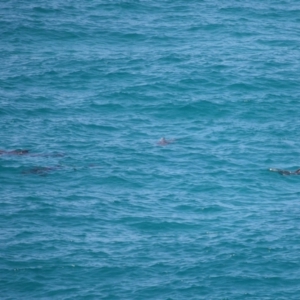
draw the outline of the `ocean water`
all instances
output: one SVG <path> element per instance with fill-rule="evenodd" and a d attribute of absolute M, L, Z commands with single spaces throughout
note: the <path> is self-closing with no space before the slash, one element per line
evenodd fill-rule
<path fill-rule="evenodd" d="M 26 1 L 7 0 L 0 3 L 0 148 L 4 151 L 0 157 L 0 299 L 300 299 L 300 176 L 283 176 L 268 169 L 275 168 L 294 171 L 299 168 L 300 60 L 300 3 L 295 0 L 271 1 L 207 0 L 158 0 Z M 158 145 L 162 137 L 171 142 L 165 145 Z M 30 153 L 8 152 L 18 149 L 27 149 Z"/>

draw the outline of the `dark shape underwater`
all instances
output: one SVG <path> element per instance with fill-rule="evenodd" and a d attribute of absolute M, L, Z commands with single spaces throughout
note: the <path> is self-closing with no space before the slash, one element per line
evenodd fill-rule
<path fill-rule="evenodd" d="M 172 140 L 166 140 L 163 136 L 157 143 L 158 145 L 163 146 L 173 143 L 174 142 L 173 138 Z"/>
<path fill-rule="evenodd" d="M 62 157 L 65 155 L 62 153 L 52 153 L 48 154 L 30 153 L 29 150 L 17 149 L 15 150 L 0 150 L 0 155 L 8 155 L 21 156 L 26 155 L 36 157 Z"/>
<path fill-rule="evenodd" d="M 24 150 L 18 149 L 16 150 L 7 151 L 5 150 L 0 150 L 0 155 L 25 155 L 29 153 L 29 150 Z"/>
<path fill-rule="evenodd" d="M 22 171 L 22 174 L 27 175 L 36 175 L 45 176 L 50 173 L 52 173 L 56 171 L 64 170 L 69 171 L 74 171 L 86 169 L 93 169 L 101 167 L 96 164 L 88 164 L 90 165 L 78 167 L 58 165 L 54 166 L 46 166 L 48 167 L 40 166 L 33 167 Z"/>
<path fill-rule="evenodd" d="M 298 169 L 295 171 L 291 171 L 278 169 L 274 168 L 270 168 L 269 171 L 276 172 L 282 175 L 300 175 L 300 169 Z"/>
<path fill-rule="evenodd" d="M 62 166 L 53 166 L 51 167 L 34 167 L 23 171 L 22 174 L 32 174 L 41 175 L 46 175 L 51 172 L 54 171 L 62 169 Z"/>

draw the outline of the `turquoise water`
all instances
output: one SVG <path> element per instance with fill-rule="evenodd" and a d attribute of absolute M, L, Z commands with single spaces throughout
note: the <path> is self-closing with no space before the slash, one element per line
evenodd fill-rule
<path fill-rule="evenodd" d="M 0 3 L 0 129 L 0 150 L 29 149 L 29 154 L 3 153 L 0 157 L 0 299 L 300 299 L 300 233 L 299 176 L 285 176 L 269 171 L 269 167 L 295 171 L 299 168 L 300 58 L 300 4 L 296 1 L 192 1 L 175 0 L 81 1 L 10 1 Z M 174 141 L 166 145 L 157 144 L 162 137 Z"/>

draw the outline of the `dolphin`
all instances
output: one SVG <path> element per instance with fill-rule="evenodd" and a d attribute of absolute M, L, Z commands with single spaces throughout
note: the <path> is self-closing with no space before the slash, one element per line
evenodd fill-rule
<path fill-rule="evenodd" d="M 69 170 L 74 171 L 86 169 L 99 168 L 100 166 L 96 164 L 88 164 L 90 165 L 80 167 L 68 166 L 59 165 L 43 167 L 44 166 L 38 166 L 27 169 L 22 171 L 22 174 L 31 174 L 36 175 L 45 176 L 50 173 L 60 170 Z"/>
<path fill-rule="evenodd" d="M 58 165 L 59 166 L 43 167 L 34 167 L 29 169 L 22 172 L 22 174 L 34 174 L 42 176 L 48 174 L 48 173 L 53 171 L 62 169 L 62 166 Z"/>
<path fill-rule="evenodd" d="M 16 150 L 9 151 L 5 150 L 0 150 L 0 155 L 15 155 L 19 156 L 26 155 L 33 157 L 64 157 L 64 155 L 63 153 L 59 153 L 41 154 L 29 153 L 29 150 L 26 150 L 18 149 Z"/>
<path fill-rule="evenodd" d="M 274 168 L 270 168 L 269 171 L 276 172 L 282 175 L 300 175 L 300 169 L 298 169 L 295 171 L 291 171 L 278 169 Z"/>
<path fill-rule="evenodd" d="M 4 150 L 0 150 L 0 155 L 6 154 L 7 155 L 25 155 L 29 153 L 29 150 L 22 150 L 18 149 L 16 150 L 8 151 Z"/>
<path fill-rule="evenodd" d="M 163 136 L 158 142 L 157 144 L 161 146 L 164 146 L 170 144 L 174 142 L 174 140 L 166 140 Z"/>

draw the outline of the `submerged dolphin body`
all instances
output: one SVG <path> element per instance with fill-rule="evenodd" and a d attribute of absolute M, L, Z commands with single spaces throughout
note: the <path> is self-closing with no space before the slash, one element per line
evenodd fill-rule
<path fill-rule="evenodd" d="M 47 174 L 53 171 L 58 170 L 62 168 L 62 166 L 54 166 L 50 167 L 34 167 L 29 169 L 22 172 L 22 174 L 34 174 L 42 176 Z"/>
<path fill-rule="evenodd" d="M 13 150 L 9 151 L 5 150 L 0 150 L 0 155 L 12 155 L 21 156 L 26 155 L 34 157 L 62 157 L 65 155 L 62 153 L 56 153 L 44 154 L 40 154 L 30 153 L 29 150 L 16 149 L 18 150 Z"/>
<path fill-rule="evenodd" d="M 29 150 L 22 150 L 18 149 L 16 150 L 8 151 L 4 150 L 0 150 L 0 155 L 25 155 L 29 153 Z"/>
<path fill-rule="evenodd" d="M 298 169 L 295 171 L 291 171 L 278 169 L 274 168 L 270 168 L 269 171 L 276 172 L 282 175 L 300 175 L 300 169 Z"/>
<path fill-rule="evenodd" d="M 166 140 L 163 136 L 158 142 L 157 144 L 161 146 L 164 146 L 170 144 L 174 142 L 174 140 Z"/>
<path fill-rule="evenodd" d="M 22 171 L 22 174 L 27 175 L 34 175 L 45 176 L 50 173 L 62 170 L 74 171 L 87 169 L 91 169 L 100 168 L 100 166 L 96 164 L 90 164 L 86 166 L 80 166 L 78 167 L 61 165 L 49 166 L 45 167 L 41 166 L 33 167 Z"/>

